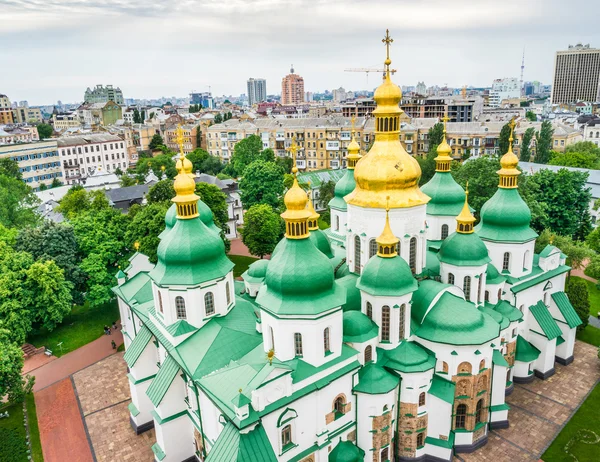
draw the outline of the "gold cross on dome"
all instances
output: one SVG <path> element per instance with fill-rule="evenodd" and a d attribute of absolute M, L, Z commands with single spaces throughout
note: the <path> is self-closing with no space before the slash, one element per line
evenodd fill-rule
<path fill-rule="evenodd" d="M 450 119 L 447 115 L 446 113 L 441 119 L 444 125 L 444 133 L 446 133 L 446 125 L 447 123 Z"/>
<path fill-rule="evenodd" d="M 294 136 L 292 139 L 292 142 L 290 146 L 287 150 L 291 153 L 293 158 L 295 158 L 296 155 L 299 149 L 300 149 L 297 143 L 296 144 L 296 139 Z"/>
<path fill-rule="evenodd" d="M 177 144 L 179 145 L 181 158 L 182 157 L 184 156 L 184 141 L 183 130 L 181 125 L 178 125 L 177 129 L 176 130 L 176 134 Z"/>
<path fill-rule="evenodd" d="M 513 132 L 516 124 L 515 119 L 515 117 L 513 117 L 508 124 L 510 128 L 510 133 L 509 140 L 512 146 L 513 136 Z"/>
<path fill-rule="evenodd" d="M 382 43 L 385 43 L 386 45 L 386 58 L 389 59 L 389 48 L 391 43 L 393 43 L 393 39 L 390 37 L 389 33 L 389 29 L 386 29 L 386 34 L 384 38 L 382 39 Z"/>

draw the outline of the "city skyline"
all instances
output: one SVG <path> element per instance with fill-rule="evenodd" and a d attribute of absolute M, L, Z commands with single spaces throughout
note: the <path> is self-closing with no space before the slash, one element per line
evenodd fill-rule
<path fill-rule="evenodd" d="M 489 86 L 495 78 L 519 76 L 522 52 L 525 47 L 525 79 L 551 83 L 555 52 L 580 42 L 600 48 L 600 35 L 593 23 L 594 14 L 578 16 L 578 10 L 556 0 L 524 3 L 514 0 L 504 1 L 501 13 L 492 0 L 479 2 L 475 9 L 465 0 L 451 3 L 431 0 L 417 4 L 406 1 L 377 1 L 318 2 L 309 9 L 304 2 L 279 0 L 233 1 L 226 5 L 193 0 L 184 6 L 134 0 L 125 4 L 117 0 L 100 3 L 63 0 L 40 1 L 0 0 L 4 27 L 0 34 L 0 60 L 11 65 L 11 72 L 3 75 L 1 92 L 9 95 L 13 101 L 26 100 L 35 105 L 80 101 L 86 88 L 108 83 L 121 87 L 125 98 L 146 98 L 158 95 L 187 95 L 191 90 L 208 91 L 209 85 L 215 95 L 244 94 L 248 77 L 258 75 L 273 83 L 280 82 L 293 62 L 297 73 L 305 78 L 305 91 L 320 91 L 341 87 L 354 90 L 372 90 L 380 82 L 376 74 L 348 73 L 343 69 L 355 67 L 381 67 L 381 31 L 388 27 L 395 38 L 391 54 L 399 85 L 412 85 L 422 80 L 428 85 L 460 87 L 464 85 Z M 588 0 L 591 10 L 597 5 Z M 112 34 L 105 33 L 108 24 Z"/>

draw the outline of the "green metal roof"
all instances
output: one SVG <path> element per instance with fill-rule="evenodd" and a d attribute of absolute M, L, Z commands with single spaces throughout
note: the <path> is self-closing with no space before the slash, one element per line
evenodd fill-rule
<path fill-rule="evenodd" d="M 494 311 L 495 311 L 501 314 L 511 322 L 519 320 L 523 318 L 523 313 L 515 307 L 505 300 L 501 300 L 493 307 Z"/>
<path fill-rule="evenodd" d="M 431 278 L 436 278 L 434 277 L 440 276 L 440 262 L 435 251 L 428 249 L 426 253 L 426 265 L 422 273 L 422 274 Z"/>
<path fill-rule="evenodd" d="M 561 291 L 552 294 L 551 296 L 565 320 L 569 327 L 573 328 L 577 327 L 583 323 L 571 303 L 566 293 Z"/>
<path fill-rule="evenodd" d="M 558 336 L 560 337 L 557 337 L 557 342 L 556 344 L 557 346 L 565 342 L 564 338 L 562 336 Z"/>
<path fill-rule="evenodd" d="M 176 376 L 180 368 L 174 358 L 170 355 L 166 357 L 157 374 L 151 383 L 146 392 L 150 400 L 155 407 L 159 406 L 163 398 Z"/>
<path fill-rule="evenodd" d="M 500 325 L 501 330 L 506 328 L 510 325 L 510 321 L 500 313 L 496 311 L 492 308 L 484 305 L 478 308 L 481 312 L 489 316 L 496 322 Z"/>
<path fill-rule="evenodd" d="M 401 296 L 417 290 L 418 286 L 416 279 L 413 276 L 410 268 L 404 259 L 399 256 L 388 258 L 376 255 L 368 260 L 357 283 L 357 287 L 361 290 L 376 296 Z"/>
<path fill-rule="evenodd" d="M 359 371 L 359 383 L 353 388 L 353 392 L 357 392 L 369 394 L 384 394 L 389 392 L 395 388 L 399 383 L 400 379 L 375 363 L 370 362 Z"/>
<path fill-rule="evenodd" d="M 174 337 L 190 333 L 197 330 L 197 329 L 186 321 L 187 320 L 180 319 L 166 328 L 167 332 L 168 332 Z"/>
<path fill-rule="evenodd" d="M 119 269 L 115 276 L 116 279 L 121 279 L 126 278 L 125 272 L 124 274 L 123 271 Z"/>
<path fill-rule="evenodd" d="M 483 314 L 471 303 L 446 291 L 440 298 L 426 316 L 416 334 L 420 338 L 439 343 L 455 345 L 481 345 L 498 337 L 500 332 L 500 326 L 490 317 Z"/>
<path fill-rule="evenodd" d="M 531 362 L 535 360 L 539 357 L 540 351 L 520 335 L 517 335 L 515 360 L 527 363 Z"/>
<path fill-rule="evenodd" d="M 319 229 L 311 231 L 309 235 L 310 239 L 318 250 L 320 250 L 323 254 L 329 258 L 333 258 L 333 252 L 332 254 L 331 244 L 327 236 Z"/>
<path fill-rule="evenodd" d="M 127 364 L 130 368 L 133 367 L 152 338 L 152 334 L 146 325 L 144 324 L 140 329 L 135 337 L 125 352 L 124 359 Z"/>
<path fill-rule="evenodd" d="M 506 281 L 505 277 L 501 275 L 492 263 L 488 263 L 486 271 L 486 284 L 497 284 L 502 283 Z"/>
<path fill-rule="evenodd" d="M 343 341 L 353 343 L 361 343 L 376 337 L 378 336 L 378 325 L 375 323 L 360 311 L 348 311 L 343 313 Z"/>
<path fill-rule="evenodd" d="M 341 306 L 346 302 L 344 288 L 335 281 L 333 268 L 328 258 L 316 248 L 308 238 L 302 239 L 290 239 L 284 238 L 280 242 L 274 255 L 269 263 L 265 280 L 265 285 L 258 294 L 256 301 L 261 307 L 277 315 L 285 315 L 314 316 Z"/>
<path fill-rule="evenodd" d="M 337 181 L 335 187 L 334 193 L 334 197 L 329 201 L 328 206 L 335 209 L 342 211 L 347 211 L 347 204 L 343 197 L 349 194 L 355 189 L 356 185 L 354 174 L 354 170 L 346 169 L 343 174 Z"/>
<path fill-rule="evenodd" d="M 480 237 L 485 240 L 503 242 L 518 242 L 518 243 L 531 241 L 537 237 L 537 233 L 530 228 L 531 217 L 531 213 L 528 207 L 521 197 L 517 188 L 512 189 L 498 188 L 496 192 L 483 206 L 480 213 L 481 221 L 476 230 Z"/>
<path fill-rule="evenodd" d="M 568 272 L 571 268 L 565 265 L 561 265 L 554 269 L 549 271 L 543 272 L 532 278 L 524 280 L 523 282 L 516 283 L 509 289 L 515 294 L 532 287 L 540 283 L 558 275 Z M 520 278 L 519 281 L 523 280 L 523 278 Z"/>
<path fill-rule="evenodd" d="M 328 462 L 363 462 L 364 460 L 365 452 L 350 441 L 342 441 L 340 440 L 333 450 L 329 453 L 328 458 Z"/>
<path fill-rule="evenodd" d="M 431 198 L 427 205 L 427 215 L 449 216 L 456 217 L 461 212 L 465 199 L 465 193 L 461 186 L 455 181 L 450 172 L 436 172 L 429 182 L 421 187 L 421 191 Z"/>
<path fill-rule="evenodd" d="M 358 275 L 351 273 L 336 280 L 346 291 L 346 302 L 342 307 L 344 311 L 361 311 L 361 295 L 360 291 L 357 286 Z"/>
<path fill-rule="evenodd" d="M 499 350 L 493 350 L 493 355 L 492 360 L 493 364 L 504 367 L 509 367 L 508 363 L 502 354 Z"/>
<path fill-rule="evenodd" d="M 339 356 L 317 367 L 306 362 L 299 358 L 283 362 L 293 369 L 292 376 L 292 383 L 294 384 L 302 381 L 319 373 L 326 371 L 335 365 L 355 357 L 359 352 L 346 344 L 342 344 L 342 350 Z"/>
<path fill-rule="evenodd" d="M 246 405 L 251 403 L 251 399 L 249 398 L 240 391 L 231 401 L 235 407 L 240 408 Z"/>
<path fill-rule="evenodd" d="M 113 292 L 129 305 L 135 302 L 139 303 L 143 303 L 153 299 L 152 286 L 152 282 L 147 272 L 139 272 L 123 284 L 120 286 L 113 287 Z"/>
<path fill-rule="evenodd" d="M 431 369 L 435 367 L 436 361 L 435 357 L 431 355 L 417 343 L 404 340 L 397 347 L 391 350 L 378 350 L 378 357 L 380 353 L 385 359 L 379 362 L 387 368 L 393 369 L 398 371 L 407 373 L 418 372 L 423 372 Z"/>
<path fill-rule="evenodd" d="M 434 374 L 432 382 L 429 393 L 446 402 L 450 404 L 454 404 L 455 390 L 455 383 L 452 382 L 441 377 L 438 374 Z"/>
<path fill-rule="evenodd" d="M 277 458 L 269 441 L 263 426 L 259 424 L 251 431 L 247 433 L 241 433 L 231 422 L 227 422 L 225 426 L 219 435 L 207 457 L 205 462 L 277 462 Z"/>
<path fill-rule="evenodd" d="M 546 306 L 542 301 L 538 301 L 535 305 L 530 306 L 530 311 L 540 326 L 542 330 L 544 335 L 550 340 L 554 339 L 561 335 L 562 332 L 556 322 L 552 317 Z"/>
<path fill-rule="evenodd" d="M 467 266 L 471 267 L 484 265 L 492 260 L 489 257 L 487 248 L 479 236 L 475 233 L 466 234 L 455 232 L 446 238 L 442 244 L 438 253 L 438 258 L 441 262 L 457 266 Z"/>
<path fill-rule="evenodd" d="M 560 253 L 559 249 L 552 245 L 548 244 L 540 253 L 539 256 L 543 258 L 546 258 L 555 253 Z"/>
<path fill-rule="evenodd" d="M 175 225 L 163 238 L 158 247 L 158 261 L 155 267 L 150 273 L 150 277 L 159 285 L 196 285 L 207 281 L 224 277 L 231 271 L 234 265 L 227 257 L 225 253 L 224 243 L 220 237 L 208 229 L 204 223 L 198 218 L 184 220 L 179 218 Z"/>
<path fill-rule="evenodd" d="M 451 285 L 445 284 L 432 280 L 423 280 L 419 282 L 419 287 L 412 297 L 411 317 L 418 325 L 422 322 L 427 310 L 437 295 L 441 292 L 453 286 Z"/>
<path fill-rule="evenodd" d="M 298 173 L 297 177 L 300 184 L 306 184 L 310 183 L 311 189 L 317 189 L 324 183 L 331 181 L 336 182 L 346 174 L 347 170 L 341 169 L 322 169 L 311 171 Z"/>
<path fill-rule="evenodd" d="M 261 259 L 250 264 L 247 271 L 242 274 L 242 278 L 246 281 L 250 283 L 255 283 L 262 282 L 265 278 L 269 260 Z"/>

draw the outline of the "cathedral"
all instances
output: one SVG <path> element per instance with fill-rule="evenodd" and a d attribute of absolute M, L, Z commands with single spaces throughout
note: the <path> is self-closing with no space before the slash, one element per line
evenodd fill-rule
<path fill-rule="evenodd" d="M 451 150 L 445 139 L 437 149 L 435 176 L 420 189 L 420 166 L 399 143 L 401 90 L 390 78 L 389 38 L 386 34 L 387 55 L 385 79 L 374 93 L 375 142 L 363 158 L 354 135 L 348 149 L 347 170 L 336 186 L 334 198 L 330 201 L 331 227 L 321 231 L 317 225 L 318 215 L 296 179 L 284 197 L 285 234 L 269 260 L 257 260 L 237 282 L 210 209 L 196 196 L 191 163 L 181 152 L 173 188 L 176 192 L 158 248 L 158 262 L 154 266 L 137 253 L 128 269 L 118 274 L 117 294 L 123 328 L 132 401 L 129 407 L 131 425 L 138 434 L 154 427 L 157 441 L 152 447 L 156 461 L 257 462 L 378 462 L 406 460 L 451 461 L 454 453 L 471 452 L 486 444 L 490 429 L 509 427 L 511 409 L 504 400 L 516 383 L 543 380 L 554 374 L 554 363 L 572 362 L 576 327 L 581 323 L 564 291 L 568 267 L 560 250 L 550 244 L 538 255 L 534 251 L 537 234 L 530 227 L 531 213 L 518 191 L 518 159 L 510 147 L 501 159 L 498 190 L 482 209 L 477 227 L 465 191 L 450 175 Z"/>

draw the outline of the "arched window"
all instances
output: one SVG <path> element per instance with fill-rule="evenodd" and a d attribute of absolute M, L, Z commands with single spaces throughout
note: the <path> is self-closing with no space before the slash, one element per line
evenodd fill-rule
<path fill-rule="evenodd" d="M 185 302 L 182 296 L 176 296 L 175 300 L 177 319 L 186 319 L 186 313 Z"/>
<path fill-rule="evenodd" d="M 205 309 L 206 317 L 215 313 L 214 298 L 213 293 L 211 292 L 207 292 L 204 297 L 205 305 Z"/>
<path fill-rule="evenodd" d="M 453 285 L 455 281 L 454 275 L 452 273 L 448 273 L 448 284 L 449 284 Z"/>
<path fill-rule="evenodd" d="M 285 448 L 292 444 L 293 444 L 292 439 L 291 425 L 287 425 L 282 429 L 281 434 L 281 438 L 282 448 Z"/>
<path fill-rule="evenodd" d="M 425 392 L 422 392 L 421 394 L 420 392 L 418 404 L 420 406 L 424 406 L 426 403 L 426 396 Z"/>
<path fill-rule="evenodd" d="M 228 280 L 226 283 L 226 300 L 228 306 L 231 302 L 230 285 Z"/>
<path fill-rule="evenodd" d="M 442 365 L 442 372 L 447 373 L 448 373 L 448 364 L 447 362 L 443 362 Z"/>
<path fill-rule="evenodd" d="M 441 228 L 441 238 L 442 240 L 448 237 L 448 231 L 449 229 L 447 224 L 443 224 Z"/>
<path fill-rule="evenodd" d="M 424 446 L 424 436 L 425 436 L 424 432 L 422 432 L 417 434 L 417 448 L 420 448 Z"/>
<path fill-rule="evenodd" d="M 470 300 L 471 286 L 471 277 L 469 276 L 465 276 L 463 282 L 463 290 L 465 297 L 465 298 L 468 302 Z"/>
<path fill-rule="evenodd" d="M 500 287 L 498 290 L 498 301 L 500 301 L 502 296 L 502 290 Z"/>
<path fill-rule="evenodd" d="M 382 307 L 382 318 L 381 333 L 381 337 L 382 341 L 390 341 L 390 307 L 386 305 Z"/>
<path fill-rule="evenodd" d="M 476 407 L 475 420 L 476 424 L 481 422 L 482 415 L 483 399 L 481 399 L 477 402 Z"/>
<path fill-rule="evenodd" d="M 530 252 L 531 251 L 527 250 L 524 255 L 523 266 L 524 269 L 528 270 L 530 266 L 529 263 L 529 259 Z"/>
<path fill-rule="evenodd" d="M 369 302 L 367 302 L 366 305 L 366 314 L 368 318 L 372 320 L 372 304 Z"/>
<path fill-rule="evenodd" d="M 270 339 L 271 345 L 270 343 L 270 348 L 274 350 L 275 348 L 274 335 L 274 331 L 272 327 L 269 327 Z"/>
<path fill-rule="evenodd" d="M 455 428 L 460 429 L 464 429 L 465 427 L 466 422 L 467 406 L 464 404 L 459 404 L 456 409 L 455 420 Z"/>
<path fill-rule="evenodd" d="M 416 259 L 417 245 L 417 241 L 416 237 L 411 237 L 410 242 L 409 265 L 413 274 L 416 273 Z"/>
<path fill-rule="evenodd" d="M 387 448 L 382 449 L 380 456 L 381 456 L 380 460 L 382 461 L 386 461 L 389 460 L 389 447 L 385 447 Z"/>
<path fill-rule="evenodd" d="M 375 239 L 371 239 L 369 243 L 369 258 L 370 258 L 377 254 L 377 243 Z"/>
<path fill-rule="evenodd" d="M 325 353 L 329 353 L 331 351 L 330 348 L 330 329 L 328 328 L 327 327 L 324 331 L 323 337 L 324 341 L 324 349 Z"/>
<path fill-rule="evenodd" d="M 335 398 L 333 405 L 333 411 L 337 414 L 343 414 L 345 413 L 346 401 L 345 396 L 341 395 Z"/>
<path fill-rule="evenodd" d="M 355 262 L 354 265 L 355 273 L 360 274 L 361 270 L 361 243 L 360 238 L 359 236 L 355 236 L 354 254 L 354 258 Z"/>
<path fill-rule="evenodd" d="M 303 356 L 302 340 L 302 336 L 299 332 L 294 334 L 294 339 L 295 355 L 299 357 Z"/>
<path fill-rule="evenodd" d="M 481 293 L 483 282 L 483 274 L 482 272 L 479 276 L 478 284 L 477 301 L 479 303 L 481 303 Z"/>
<path fill-rule="evenodd" d="M 489 291 L 486 290 L 485 293 L 485 302 L 489 302 Z"/>
<path fill-rule="evenodd" d="M 461 374 L 471 374 L 472 370 L 471 364 L 468 362 L 462 362 L 458 367 L 458 373 Z"/>
<path fill-rule="evenodd" d="M 160 313 L 163 313 L 163 306 L 162 297 L 160 291 L 156 292 L 158 293 L 159 307 Z"/>
<path fill-rule="evenodd" d="M 340 225 L 340 220 L 338 215 L 336 215 L 335 218 L 335 230 L 338 231 L 339 231 Z"/>
<path fill-rule="evenodd" d="M 404 332 L 405 334 L 405 320 L 406 304 L 402 304 L 400 308 L 399 317 L 399 339 L 400 341 L 404 339 L 405 337 Z"/>
<path fill-rule="evenodd" d="M 365 349 L 364 354 L 364 360 L 365 364 L 371 361 L 372 359 L 372 348 L 369 344 Z"/>
<path fill-rule="evenodd" d="M 484 359 L 480 361 L 479 369 L 481 372 L 484 368 L 485 370 L 485 361 Z"/>
<path fill-rule="evenodd" d="M 503 258 L 503 271 L 507 271 L 509 270 L 510 260 L 510 254 L 509 252 L 505 252 Z"/>

